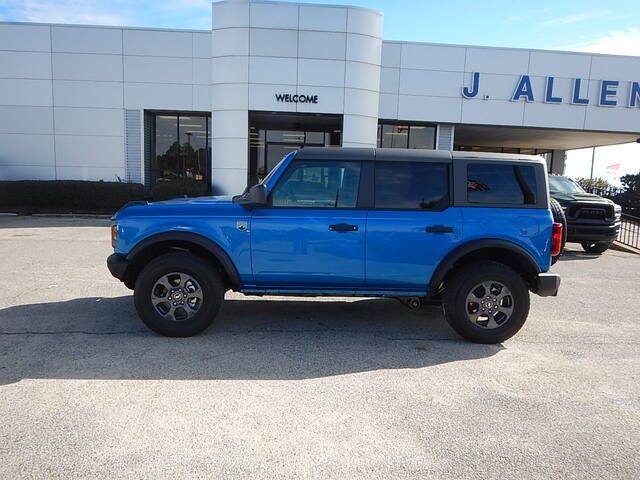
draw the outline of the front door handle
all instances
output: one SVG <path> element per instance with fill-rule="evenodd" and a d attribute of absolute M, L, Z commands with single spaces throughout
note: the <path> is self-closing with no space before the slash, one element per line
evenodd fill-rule
<path fill-rule="evenodd" d="M 359 226 L 350 224 L 341 223 L 339 224 L 333 224 L 329 225 L 329 231 L 340 232 L 349 232 L 358 231 L 358 227 Z"/>
<path fill-rule="evenodd" d="M 435 233 L 439 234 L 452 233 L 454 232 L 454 228 L 449 226 L 439 225 L 433 225 L 431 226 L 427 226 L 424 230 L 428 233 Z"/>

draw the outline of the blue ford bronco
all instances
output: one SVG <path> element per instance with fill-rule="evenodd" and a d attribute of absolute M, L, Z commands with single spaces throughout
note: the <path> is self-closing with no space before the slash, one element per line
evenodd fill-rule
<path fill-rule="evenodd" d="M 134 291 L 134 305 L 143 322 L 151 329 L 166 336 L 191 336 L 204 330 L 215 320 L 228 289 L 248 295 L 369 296 L 398 298 L 415 309 L 425 302 L 442 304 L 447 321 L 463 337 L 474 342 L 495 343 L 512 337 L 523 325 L 529 312 L 529 291 L 542 296 L 557 295 L 560 277 L 546 272 L 560 253 L 563 233 L 561 224 L 555 223 L 550 210 L 546 166 L 541 157 L 439 151 L 360 148 L 304 148 L 286 155 L 267 177 L 240 195 L 176 199 L 164 202 L 132 204 L 115 213 L 111 237 L 115 252 L 106 260 L 111 273 Z"/>

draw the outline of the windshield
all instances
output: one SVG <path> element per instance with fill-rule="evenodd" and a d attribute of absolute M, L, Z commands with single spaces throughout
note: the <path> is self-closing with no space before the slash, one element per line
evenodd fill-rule
<path fill-rule="evenodd" d="M 284 156 L 268 174 L 265 178 L 260 181 L 259 184 L 266 185 L 264 186 L 268 189 L 269 187 L 269 182 L 275 173 L 275 172 L 279 171 L 282 165 L 290 156 L 294 155 L 298 151 L 296 150 L 295 150 Z"/>
<path fill-rule="evenodd" d="M 550 190 L 555 192 L 568 193 L 585 193 L 582 187 L 574 181 L 566 177 L 553 175 L 555 176 L 549 176 L 549 182 Z"/>

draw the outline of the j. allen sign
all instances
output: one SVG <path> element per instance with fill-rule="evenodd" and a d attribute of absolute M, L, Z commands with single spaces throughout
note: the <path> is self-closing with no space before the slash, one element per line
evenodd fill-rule
<path fill-rule="evenodd" d="M 603 106 L 614 107 L 618 105 L 617 92 L 620 82 L 615 80 L 601 80 L 598 99 L 598 106 Z M 535 100 L 530 75 L 522 75 L 517 83 L 513 94 L 509 100 L 516 101 L 523 99 L 527 102 L 534 102 Z M 583 85 L 583 79 L 575 78 L 573 82 L 570 103 L 578 105 L 589 105 L 590 101 L 586 96 L 586 85 Z M 550 76 L 546 77 L 544 103 L 558 104 L 563 102 L 563 98 L 554 93 L 554 77 Z M 481 81 L 479 72 L 473 72 L 472 81 L 471 86 L 463 86 L 461 95 L 465 98 L 473 98 L 478 95 Z M 628 100 L 625 102 L 627 107 L 632 108 L 640 106 L 640 82 L 630 82 L 630 92 Z"/>

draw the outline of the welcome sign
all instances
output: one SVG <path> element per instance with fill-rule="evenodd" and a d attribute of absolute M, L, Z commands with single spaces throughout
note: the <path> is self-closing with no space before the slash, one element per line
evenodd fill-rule
<path fill-rule="evenodd" d="M 618 106 L 618 89 L 621 83 L 616 80 L 600 80 L 600 86 L 597 106 L 614 107 Z M 530 75 L 521 75 L 510 100 L 516 102 L 523 99 L 527 102 L 532 102 L 536 101 L 533 90 Z M 584 79 L 574 77 L 572 87 L 571 97 L 569 100 L 571 104 L 580 105 L 590 105 L 590 100 L 586 96 L 586 86 L 583 86 Z M 543 99 L 544 103 L 557 104 L 561 103 L 565 100 L 554 91 L 554 83 L 555 77 L 547 76 L 545 83 L 545 94 Z M 471 85 L 462 87 L 462 96 L 469 99 L 477 97 L 480 90 L 481 81 L 480 72 L 473 72 Z M 630 94 L 624 105 L 630 108 L 634 108 L 640 105 L 640 82 L 630 82 Z"/>

